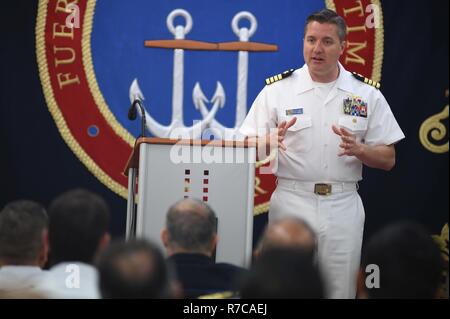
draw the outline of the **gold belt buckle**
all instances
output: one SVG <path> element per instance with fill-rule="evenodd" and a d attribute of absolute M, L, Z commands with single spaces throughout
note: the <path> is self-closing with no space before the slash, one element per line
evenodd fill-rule
<path fill-rule="evenodd" d="M 314 185 L 314 193 L 320 195 L 327 195 L 331 194 L 331 191 L 332 185 L 330 184 L 319 183 Z"/>

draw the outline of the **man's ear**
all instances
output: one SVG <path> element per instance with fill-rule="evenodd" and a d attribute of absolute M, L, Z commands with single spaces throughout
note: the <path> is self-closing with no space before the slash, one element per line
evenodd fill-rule
<path fill-rule="evenodd" d="M 215 251 L 213 250 L 216 249 L 218 241 L 218 234 L 216 234 L 218 233 L 214 234 L 211 242 L 211 251 Z"/>
<path fill-rule="evenodd" d="M 342 41 L 341 44 L 341 51 L 340 55 L 342 55 L 344 53 L 347 43 L 346 41 Z"/>
<path fill-rule="evenodd" d="M 43 268 L 46 264 L 48 259 L 49 249 L 48 230 L 46 229 L 42 231 L 41 238 L 41 250 L 38 258 L 38 264 L 40 268 Z"/>
<path fill-rule="evenodd" d="M 261 256 L 262 250 L 261 248 L 263 247 L 258 246 L 258 247 L 254 249 L 253 254 L 252 256 L 253 260 L 256 260 Z"/>
<path fill-rule="evenodd" d="M 365 283 L 366 277 L 365 273 L 362 268 L 360 268 L 357 275 L 357 298 L 360 299 L 367 299 L 369 298 L 366 287 Z"/>
<path fill-rule="evenodd" d="M 165 248 L 168 248 L 169 242 L 169 236 L 168 231 L 165 227 L 161 232 L 161 236 L 160 234 L 161 240 Z"/>
<path fill-rule="evenodd" d="M 111 237 L 109 233 L 107 232 L 105 232 L 101 238 L 98 246 L 98 250 L 99 252 L 104 250 L 110 243 L 111 241 Z"/>

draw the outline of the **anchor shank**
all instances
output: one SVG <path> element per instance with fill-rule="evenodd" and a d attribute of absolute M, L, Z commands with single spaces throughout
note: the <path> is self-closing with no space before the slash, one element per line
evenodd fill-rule
<path fill-rule="evenodd" d="M 184 51 L 181 49 L 175 49 L 174 52 L 173 82 L 172 108 L 172 123 L 177 120 L 183 121 L 183 91 L 184 83 L 183 85 L 184 73 Z"/>
<path fill-rule="evenodd" d="M 173 78 L 173 85 L 172 108 L 172 119 L 171 124 L 179 124 L 183 125 L 183 110 L 184 70 L 184 49 L 175 49 L 174 52 Z M 178 40 L 184 39 L 184 28 L 181 26 L 177 26 L 175 29 L 175 38 Z"/>
<path fill-rule="evenodd" d="M 247 93 L 248 71 L 248 52 L 240 51 L 239 54 L 238 62 L 237 99 L 236 114 L 236 118 L 235 127 L 240 127 L 244 120 L 246 115 L 247 103 Z"/>

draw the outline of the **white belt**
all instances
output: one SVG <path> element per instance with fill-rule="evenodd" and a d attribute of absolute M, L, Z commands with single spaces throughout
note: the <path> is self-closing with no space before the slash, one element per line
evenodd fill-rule
<path fill-rule="evenodd" d="M 277 178 L 277 185 L 287 188 L 295 190 L 300 190 L 308 192 L 312 192 L 319 195 L 327 195 L 335 193 L 340 193 L 348 191 L 355 191 L 359 189 L 359 186 L 357 182 L 337 182 L 325 183 L 303 182 L 291 179 Z"/>

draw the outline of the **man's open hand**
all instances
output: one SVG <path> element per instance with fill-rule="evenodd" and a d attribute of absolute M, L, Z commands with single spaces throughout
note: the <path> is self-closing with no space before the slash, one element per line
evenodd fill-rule
<path fill-rule="evenodd" d="M 342 141 L 341 142 L 340 146 L 342 150 L 338 154 L 338 156 L 344 156 L 342 155 L 353 156 L 357 156 L 361 153 L 362 149 L 362 144 L 357 142 L 356 137 L 356 136 L 352 134 L 343 128 L 338 128 L 337 126 L 333 125 L 332 124 L 332 129 L 334 133 L 340 136 Z"/>

